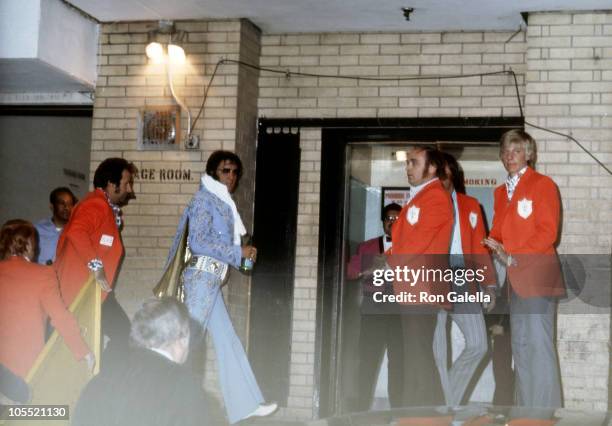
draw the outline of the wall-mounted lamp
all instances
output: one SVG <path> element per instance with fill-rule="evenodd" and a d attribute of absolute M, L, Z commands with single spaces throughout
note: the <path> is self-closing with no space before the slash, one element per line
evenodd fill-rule
<path fill-rule="evenodd" d="M 186 35 L 185 31 L 176 30 L 172 21 L 159 21 L 159 27 L 149 32 L 149 42 L 145 50 L 147 56 L 154 64 L 165 64 L 169 87 L 173 98 L 180 107 L 187 112 L 188 122 L 188 126 L 187 135 L 185 141 L 185 147 L 189 149 L 197 149 L 199 146 L 199 137 L 196 135 L 192 135 L 191 122 L 191 114 L 189 109 L 185 103 L 176 95 L 173 84 L 172 71 L 173 66 L 185 64 L 186 60 L 185 50 L 180 46 Z"/>
<path fill-rule="evenodd" d="M 186 59 L 184 49 L 180 46 L 184 40 L 186 33 L 176 29 L 172 21 L 159 21 L 159 27 L 149 32 L 148 36 L 149 42 L 146 48 L 146 56 L 155 63 L 169 63 L 173 65 L 179 65 L 184 63 Z"/>

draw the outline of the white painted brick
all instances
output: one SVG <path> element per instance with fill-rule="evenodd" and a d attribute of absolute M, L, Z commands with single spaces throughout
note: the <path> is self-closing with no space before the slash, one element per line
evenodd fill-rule
<path fill-rule="evenodd" d="M 565 93 L 569 92 L 570 86 L 570 82 L 557 82 L 551 83 L 545 82 L 537 83 L 527 83 L 527 93 Z M 574 84 L 572 84 L 572 91 L 575 92 L 574 88 Z"/>
<path fill-rule="evenodd" d="M 380 96 L 389 96 L 410 97 L 415 97 L 419 95 L 419 87 L 381 87 L 380 90 Z"/>
<path fill-rule="evenodd" d="M 420 45 L 402 44 L 400 45 L 380 45 L 380 53 L 384 55 L 392 54 L 403 55 L 412 55 L 420 53 Z"/>
<path fill-rule="evenodd" d="M 294 35 L 285 35 L 281 36 L 281 44 L 290 45 L 315 45 L 319 43 L 319 35 L 313 34 L 296 34 Z"/>
<path fill-rule="evenodd" d="M 344 55 L 342 56 L 324 56 L 320 58 L 320 65 L 357 65 L 359 62 L 359 55 Z"/>
<path fill-rule="evenodd" d="M 459 116 L 460 110 L 459 108 L 424 108 L 419 108 L 418 115 L 420 117 L 454 117 Z"/>
<path fill-rule="evenodd" d="M 482 55 L 482 64 L 501 64 L 522 63 L 524 60 L 524 55 L 520 53 L 508 53 L 490 54 L 486 53 Z"/>
<path fill-rule="evenodd" d="M 300 54 L 305 55 L 323 55 L 321 56 L 330 55 L 339 55 L 339 46 L 315 45 L 301 45 L 300 48 Z"/>
<path fill-rule="evenodd" d="M 420 89 L 421 96 L 430 97 L 438 97 L 461 96 L 461 87 L 456 87 L 445 86 L 441 87 L 424 87 Z"/>
<path fill-rule="evenodd" d="M 450 54 L 441 55 L 441 64 L 478 64 L 482 63 L 482 56 L 478 54 L 462 54 L 454 55 Z"/>
<path fill-rule="evenodd" d="M 550 13 L 529 13 L 529 25 L 568 25 L 572 23 L 572 17 L 570 14 Z"/>
<path fill-rule="evenodd" d="M 356 88 L 341 88 L 332 96 L 338 95 L 341 97 L 374 97 L 379 95 L 379 89 L 375 87 L 358 87 Z M 392 96 L 391 93 L 395 93 L 396 96 L 400 96 L 396 93 L 398 92 L 393 92 L 383 95 L 381 88 L 381 96 Z M 324 89 L 327 90 L 332 90 L 330 89 Z"/>
<path fill-rule="evenodd" d="M 590 36 L 594 35 L 594 25 L 581 25 L 573 24 L 571 25 L 554 25 L 550 26 L 550 36 Z"/>
<path fill-rule="evenodd" d="M 570 59 L 559 59 L 553 60 L 555 59 L 537 60 L 533 59 L 529 61 L 528 66 L 529 70 L 557 70 L 562 69 L 560 70 L 570 69 Z"/>
<path fill-rule="evenodd" d="M 572 69 L 580 69 L 605 70 L 610 70 L 612 67 L 612 59 L 573 59 L 572 62 Z"/>
<path fill-rule="evenodd" d="M 359 34 L 322 34 L 320 40 L 321 38 L 321 44 L 359 44 Z"/>
<path fill-rule="evenodd" d="M 602 37 L 594 36 L 590 37 L 584 36 L 585 37 L 579 36 L 572 37 L 572 47 L 607 47 L 612 46 L 612 38 L 608 37 Z"/>
<path fill-rule="evenodd" d="M 340 55 L 373 55 L 379 53 L 379 45 L 340 45 Z"/>
<path fill-rule="evenodd" d="M 572 46 L 572 39 L 571 37 L 536 37 L 532 38 L 529 38 L 528 43 L 529 48 L 536 47 L 555 48 L 568 47 Z M 579 45 L 574 44 L 573 46 L 576 47 Z"/>
<path fill-rule="evenodd" d="M 570 81 L 574 82 L 579 81 L 593 81 L 593 75 L 592 71 L 549 71 L 548 74 L 548 79 L 551 81 Z"/>
<path fill-rule="evenodd" d="M 590 104 L 592 101 L 592 95 L 588 93 L 583 94 L 549 94 L 547 97 L 547 102 L 550 104 Z"/>
<path fill-rule="evenodd" d="M 457 65 L 425 65 L 421 67 L 422 75 L 461 75 L 461 67 Z"/>
<path fill-rule="evenodd" d="M 608 92 L 612 92 L 612 81 L 604 81 L 600 82 L 571 82 L 571 92 L 575 93 L 588 92 L 595 93 Z"/>
<path fill-rule="evenodd" d="M 608 13 L 588 13 L 582 14 L 576 13 L 578 14 L 573 15 L 573 24 L 608 24 L 612 23 L 612 14 Z"/>
<path fill-rule="evenodd" d="M 462 50 L 464 54 L 487 53 L 502 53 L 505 51 L 504 44 L 498 43 L 488 43 L 484 44 L 466 44 L 462 46 Z"/>
<path fill-rule="evenodd" d="M 389 65 L 381 65 L 379 68 L 379 74 L 381 77 L 386 76 L 396 76 L 400 77 L 413 76 L 418 76 L 419 66 L 413 66 L 401 65 L 397 66 Z"/>
<path fill-rule="evenodd" d="M 421 65 L 419 64 L 429 65 L 440 64 L 441 60 L 441 55 L 402 55 L 400 58 L 400 64 L 416 64 Z"/>
<path fill-rule="evenodd" d="M 394 55 L 360 55 L 359 58 L 359 65 L 395 65 L 399 64 L 399 60 L 398 56 Z"/>
<path fill-rule="evenodd" d="M 451 97 L 453 98 L 440 98 L 440 107 L 473 107 L 481 105 L 481 98 L 477 97 L 455 97 L 457 98 Z"/>
<path fill-rule="evenodd" d="M 360 42 L 364 44 L 395 44 L 399 43 L 400 39 L 399 34 L 362 34 L 360 37 Z"/>
<path fill-rule="evenodd" d="M 439 98 L 435 97 L 429 97 L 431 98 L 423 97 L 417 97 L 413 98 L 400 98 L 399 103 L 399 107 L 437 107 L 440 103 Z"/>
<path fill-rule="evenodd" d="M 441 43 L 441 33 L 414 33 L 412 34 L 401 34 L 401 44 L 418 44 Z"/>
<path fill-rule="evenodd" d="M 483 32 L 450 32 L 442 34 L 442 43 L 479 43 L 483 41 Z"/>
<path fill-rule="evenodd" d="M 548 49 L 549 53 L 549 57 L 554 59 L 559 58 L 589 58 L 593 57 L 593 49 L 586 47 L 584 48 L 552 48 Z"/>

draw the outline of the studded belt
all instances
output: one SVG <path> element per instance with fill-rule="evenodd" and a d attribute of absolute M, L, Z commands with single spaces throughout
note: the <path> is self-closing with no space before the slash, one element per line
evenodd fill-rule
<path fill-rule="evenodd" d="M 216 275 L 223 283 L 228 275 L 228 269 L 229 269 L 227 264 L 216 259 L 208 256 L 193 256 L 189 261 L 187 267 L 189 268 L 193 268 Z"/>

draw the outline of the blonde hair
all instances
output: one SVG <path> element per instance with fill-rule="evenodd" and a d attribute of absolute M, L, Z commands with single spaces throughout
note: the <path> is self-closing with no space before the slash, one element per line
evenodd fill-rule
<path fill-rule="evenodd" d="M 524 149 L 527 156 L 527 165 L 534 169 L 537 159 L 537 147 L 535 139 L 529 134 L 523 130 L 519 129 L 514 129 L 504 133 L 501 138 L 500 143 L 500 158 L 503 151 L 511 144 L 520 144 Z"/>

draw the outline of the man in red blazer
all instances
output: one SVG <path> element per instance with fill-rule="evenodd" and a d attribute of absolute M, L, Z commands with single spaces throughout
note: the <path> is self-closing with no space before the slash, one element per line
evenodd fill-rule
<path fill-rule="evenodd" d="M 512 338 L 512 350 L 516 374 L 516 404 L 520 406 L 543 407 L 560 407 L 562 403 L 558 361 L 554 341 L 555 329 L 556 298 L 565 294 L 565 290 L 555 246 L 558 236 L 560 220 L 560 201 L 557 187 L 550 178 L 534 171 L 536 156 L 536 142 L 530 135 L 522 130 L 512 130 L 502 135 L 500 147 L 500 158 L 509 175 L 505 183 L 495 189 L 493 227 L 485 243 L 507 266 L 507 275 L 511 290 L 510 307 Z"/>
<path fill-rule="evenodd" d="M 416 146 L 407 153 L 406 170 L 411 189 L 409 202 L 402 210 L 398 219 L 392 229 L 393 246 L 388 261 L 391 268 L 406 267 L 416 270 L 445 270 L 448 266 L 448 254 L 453 223 L 453 211 L 450 197 L 440 182 L 440 178 L 444 177 L 444 163 L 439 151 L 430 146 Z M 404 336 L 404 405 L 411 406 L 439 405 L 444 401 L 437 370 L 434 361 L 432 346 L 437 310 L 448 305 L 446 298 L 449 288 L 448 283 L 432 280 L 418 280 L 414 283 L 399 282 L 396 278 L 394 285 L 395 294 L 414 294 L 415 300 L 404 305 L 406 312 L 402 317 L 402 325 Z M 419 298 L 422 293 L 441 297 L 445 300 L 436 302 L 423 301 Z"/>
<path fill-rule="evenodd" d="M 59 278 L 62 297 L 68 307 L 92 273 L 95 277 L 97 282 L 104 291 L 103 296 L 104 302 L 102 306 L 102 332 L 111 339 L 107 351 L 109 359 L 115 351 L 110 349 L 127 347 L 130 327 L 129 319 L 112 292 L 118 269 L 124 253 L 120 232 L 122 223 L 120 207 L 126 204 L 133 195 L 133 179 L 136 169 L 134 165 L 121 158 L 110 158 L 103 161 L 96 170 L 94 176 L 94 191 L 90 192 L 74 209 L 68 222 L 58 242 L 55 266 Z"/>
<path fill-rule="evenodd" d="M 450 266 L 457 271 L 470 271 L 475 275 L 470 280 L 463 278 L 453 281 L 452 290 L 455 294 L 464 296 L 482 294 L 483 304 L 488 309 L 492 309 L 495 302 L 496 275 L 488 251 L 482 242 L 486 235 L 483 215 L 478 200 L 465 194 L 464 174 L 456 159 L 450 153 L 442 153 L 445 160 L 445 169 L 446 177 L 442 182 L 452 199 L 455 217 L 450 247 Z M 481 301 L 472 302 L 468 301 L 456 301 L 449 312 L 440 309 L 438 315 L 433 348 L 447 405 L 453 407 L 461 405 L 467 387 L 478 366 L 488 350 L 486 326 L 482 310 Z M 447 321 L 448 315 L 457 324 L 465 340 L 465 347 L 449 368 L 447 356 Z M 476 276 L 478 270 L 481 275 Z"/>
<path fill-rule="evenodd" d="M 351 257 L 347 269 L 347 279 L 352 280 L 360 279 L 363 294 L 363 298 L 359 328 L 359 342 L 358 363 L 359 379 L 358 400 L 355 409 L 359 411 L 366 411 L 371 407 L 378 373 L 386 349 L 388 356 L 388 397 L 391 408 L 398 408 L 402 406 L 403 396 L 403 368 L 404 358 L 400 315 L 378 311 L 372 302 L 372 293 L 382 289 L 372 285 L 373 271 L 376 267 L 375 257 L 382 255 L 392 247 L 391 232 L 392 225 L 398 218 L 402 207 L 395 203 L 390 203 L 382 209 L 382 220 L 384 235 L 360 243 L 357 247 L 356 254 Z"/>

